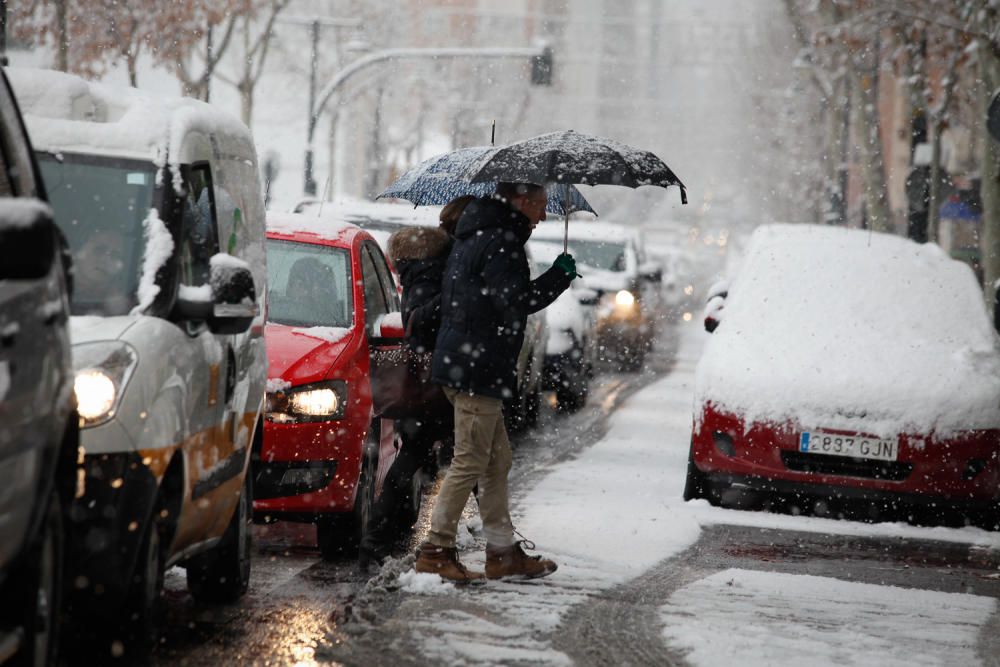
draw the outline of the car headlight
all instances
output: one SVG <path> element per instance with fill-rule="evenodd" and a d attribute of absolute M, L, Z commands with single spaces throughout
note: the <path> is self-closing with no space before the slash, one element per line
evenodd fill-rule
<path fill-rule="evenodd" d="M 620 307 L 627 308 L 634 306 L 636 300 L 634 295 L 629 290 L 619 290 L 615 296 L 615 304 Z"/>
<path fill-rule="evenodd" d="M 78 413 L 81 427 L 86 428 L 96 426 L 113 418 L 120 403 L 126 387 L 134 371 L 138 361 L 138 355 L 130 345 L 117 341 L 107 341 L 73 346 L 73 359 L 75 371 L 74 391 L 76 396 Z"/>
<path fill-rule="evenodd" d="M 343 418 L 347 395 L 346 383 L 338 380 L 300 386 L 267 394 L 267 407 L 266 416 L 267 420 L 278 423 L 296 423 L 335 420 Z"/>

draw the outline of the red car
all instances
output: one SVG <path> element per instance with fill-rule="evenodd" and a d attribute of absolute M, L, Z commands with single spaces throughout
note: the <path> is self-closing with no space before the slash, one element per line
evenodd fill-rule
<path fill-rule="evenodd" d="M 949 258 L 939 247 L 866 231 L 806 225 L 774 225 L 756 230 L 740 269 L 724 297 L 725 305 L 713 311 L 718 326 L 707 344 L 696 374 L 695 415 L 684 497 L 718 501 L 723 490 L 733 486 L 823 500 L 855 498 L 869 501 L 872 508 L 921 505 L 943 515 L 985 516 L 989 526 L 996 524 L 1000 485 L 1000 343 L 983 306 L 981 290 L 968 266 Z"/>
<path fill-rule="evenodd" d="M 269 214 L 267 240 L 268 290 L 268 319 L 265 335 L 269 367 L 266 416 L 263 445 L 255 461 L 254 510 L 258 519 L 316 522 L 320 549 L 326 558 L 336 557 L 355 547 L 380 484 L 397 451 L 393 422 L 374 417 L 370 378 L 375 364 L 391 360 L 403 341 L 397 290 L 382 250 L 368 233 L 353 225 L 332 218 L 289 214 Z"/>

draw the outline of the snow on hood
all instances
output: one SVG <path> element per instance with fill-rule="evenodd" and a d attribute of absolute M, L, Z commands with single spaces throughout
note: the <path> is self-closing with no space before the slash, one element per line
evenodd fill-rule
<path fill-rule="evenodd" d="M 138 321 L 139 317 L 122 315 L 109 317 L 97 316 L 72 316 L 69 321 L 70 339 L 73 345 L 91 342 L 117 340 L 133 325 Z"/>
<path fill-rule="evenodd" d="M 695 405 L 711 402 L 750 421 L 793 421 L 804 427 L 844 428 L 887 437 L 901 432 L 924 433 L 1000 427 L 1000 351 L 973 274 L 967 266 L 946 256 L 938 246 L 865 231 L 807 225 L 776 225 L 759 228 L 752 237 L 740 272 L 731 283 L 721 323 L 707 344 L 696 374 Z"/>
<path fill-rule="evenodd" d="M 353 329 L 326 327 L 299 328 L 273 323 L 267 323 L 265 336 L 269 369 L 267 377 L 274 381 L 282 380 L 292 385 L 296 385 L 323 380 L 347 346 Z"/>

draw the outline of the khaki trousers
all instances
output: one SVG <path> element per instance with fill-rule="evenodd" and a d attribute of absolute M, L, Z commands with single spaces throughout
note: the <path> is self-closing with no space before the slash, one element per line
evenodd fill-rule
<path fill-rule="evenodd" d="M 457 527 L 468 498 L 474 486 L 479 482 L 479 506 L 485 538 L 490 546 L 509 546 L 514 544 L 513 529 L 508 506 L 508 474 L 511 467 L 512 455 L 502 415 L 502 400 L 459 392 L 450 388 L 444 388 L 445 394 L 454 405 L 455 423 L 454 456 L 438 494 L 432 517 L 428 541 L 438 546 L 451 547 L 455 545 Z"/>

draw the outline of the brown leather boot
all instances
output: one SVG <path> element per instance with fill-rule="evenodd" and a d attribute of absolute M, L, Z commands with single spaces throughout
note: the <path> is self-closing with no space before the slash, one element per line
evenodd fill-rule
<path fill-rule="evenodd" d="M 534 549 L 534 544 L 526 540 L 522 540 L 510 546 L 500 547 L 487 545 L 486 552 L 486 578 L 491 579 L 530 579 L 544 577 L 556 571 L 558 566 L 553 561 L 543 558 L 539 555 L 528 556 L 520 545 L 525 544 L 528 549 Z"/>
<path fill-rule="evenodd" d="M 415 570 L 419 573 L 431 573 L 439 575 L 443 579 L 458 584 L 481 584 L 486 582 L 483 573 L 469 570 L 459 561 L 457 549 L 453 547 L 442 547 L 425 541 L 419 547 L 416 555 Z"/>

